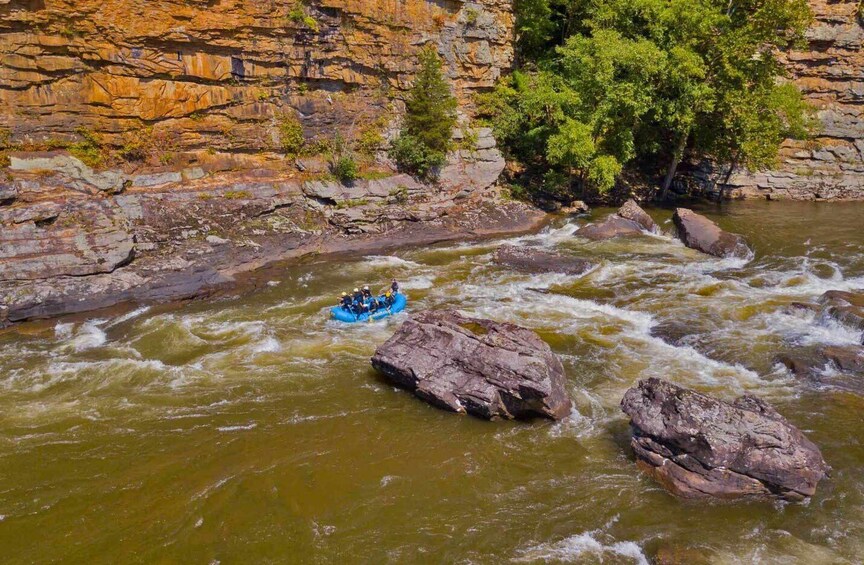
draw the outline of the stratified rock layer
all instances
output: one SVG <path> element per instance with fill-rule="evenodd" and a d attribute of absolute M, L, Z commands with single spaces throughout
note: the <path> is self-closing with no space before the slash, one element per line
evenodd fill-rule
<path fill-rule="evenodd" d="M 752 252 L 743 237 L 724 231 L 712 221 L 705 217 L 685 208 L 677 208 L 674 213 L 672 218 L 677 230 L 678 237 L 688 247 L 719 257 L 736 257 L 745 258 Z"/>
<path fill-rule="evenodd" d="M 468 102 L 474 89 L 491 87 L 513 60 L 513 14 L 510 0 L 445 1 L 425 0 L 320 0 L 273 2 L 242 0 L 227 2 L 164 0 L 51 0 L 30 2 L 0 1 L 0 126 L 11 129 L 13 142 L 78 139 L 77 128 L 84 127 L 118 146 L 128 142 L 124 134 L 155 138 L 172 148 L 205 149 L 243 153 L 279 149 L 279 113 L 297 111 L 309 136 L 332 134 L 334 126 L 349 140 L 380 117 L 392 117 L 388 98 L 400 98 L 412 82 L 419 50 L 431 45 L 444 60 L 446 72 L 462 102 Z"/>
<path fill-rule="evenodd" d="M 566 392 L 563 365 L 547 345 L 533 331 L 511 324 L 464 317 L 455 311 L 425 311 L 415 315 L 402 326 L 393 337 L 377 349 L 371 364 L 392 382 L 411 391 L 420 398 L 438 407 L 487 419 L 545 417 L 558 419 L 570 414 L 571 402 Z"/>
<path fill-rule="evenodd" d="M 790 500 L 801 500 L 813 495 L 818 484 L 830 471 L 818 448 L 763 400 L 753 396 L 742 396 L 730 404 L 658 379 L 650 379 L 627 391 L 621 403 L 622 410 L 630 417 L 633 434 L 631 444 L 640 466 L 672 493 L 687 498 L 706 498 L 777 497 Z"/>

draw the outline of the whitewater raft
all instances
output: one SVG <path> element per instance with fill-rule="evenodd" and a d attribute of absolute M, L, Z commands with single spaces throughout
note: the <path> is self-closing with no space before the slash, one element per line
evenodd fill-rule
<path fill-rule="evenodd" d="M 380 320 L 391 316 L 404 310 L 407 305 L 407 298 L 402 292 L 395 295 L 393 304 L 388 308 L 382 308 L 375 312 L 368 312 L 358 315 L 346 310 L 340 306 L 331 307 L 331 318 L 342 322 L 351 323 Z M 380 303 L 384 303 L 384 296 L 378 297 Z M 367 306 L 370 301 L 366 300 Z"/>

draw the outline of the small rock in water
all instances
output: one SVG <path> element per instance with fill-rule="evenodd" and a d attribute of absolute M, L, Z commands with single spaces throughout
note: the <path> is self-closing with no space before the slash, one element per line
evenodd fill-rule
<path fill-rule="evenodd" d="M 564 369 L 559 359 L 535 332 L 512 324 L 464 317 L 456 311 L 423 311 L 405 322 L 395 335 L 377 349 L 372 359 L 372 365 L 392 382 L 411 391 L 420 398 L 438 407 L 460 413 L 468 413 L 485 419 L 546 417 L 554 419 L 565 418 L 570 412 L 572 406 L 565 387 Z"/>
<path fill-rule="evenodd" d="M 744 238 L 739 235 L 726 232 L 709 219 L 686 208 L 676 208 L 672 219 L 677 229 L 678 237 L 687 247 L 722 258 L 733 257 L 745 258 L 750 255 L 751 251 Z"/>
<path fill-rule="evenodd" d="M 504 265 L 523 272 L 532 273 L 560 273 L 572 275 L 581 275 L 592 267 L 591 262 L 575 257 L 571 257 L 558 253 L 530 247 L 507 245 L 503 245 L 496 252 L 494 260 L 497 264 Z"/>
<path fill-rule="evenodd" d="M 652 218 L 637 204 L 635 200 L 629 199 L 621 206 L 617 212 L 618 216 L 636 223 L 645 231 L 655 233 L 659 232 L 659 228 Z"/>
<path fill-rule="evenodd" d="M 626 393 L 621 403 L 622 410 L 631 418 L 632 439 L 631 443 L 637 458 L 637 464 L 673 494 L 687 498 L 762 498 L 777 497 L 789 500 L 801 500 L 813 495 L 819 482 L 830 470 L 817 447 L 767 403 L 757 397 L 745 395 L 730 404 L 656 378 L 643 381 Z"/>
<path fill-rule="evenodd" d="M 659 230 L 651 218 L 632 198 L 626 202 L 616 213 L 611 215 L 600 223 L 588 225 L 576 231 L 575 235 L 594 240 L 603 240 L 617 237 L 641 235 L 645 232 L 658 232 Z"/>
<path fill-rule="evenodd" d="M 590 207 L 584 202 L 580 200 L 575 200 L 565 207 L 561 208 L 560 212 L 564 214 L 573 215 L 587 214 L 590 210 Z"/>

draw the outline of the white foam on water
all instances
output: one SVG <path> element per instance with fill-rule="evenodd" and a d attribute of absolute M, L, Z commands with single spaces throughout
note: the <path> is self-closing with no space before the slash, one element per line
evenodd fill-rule
<path fill-rule="evenodd" d="M 75 324 L 71 323 L 60 323 L 58 322 L 55 326 L 55 337 L 60 340 L 65 340 L 70 338 Z"/>
<path fill-rule="evenodd" d="M 74 333 L 72 337 L 67 339 L 67 346 L 78 352 L 98 347 L 106 343 L 107 339 L 106 333 L 93 322 L 84 322 Z"/>
<path fill-rule="evenodd" d="M 272 352 L 276 352 L 281 351 L 282 347 L 279 341 L 275 337 L 269 336 L 255 344 L 252 349 L 254 353 Z"/>
<path fill-rule="evenodd" d="M 143 306 L 120 316 L 114 319 L 109 321 L 107 327 L 113 327 L 127 321 L 140 316 L 148 312 L 151 308 L 148 306 Z"/>
<path fill-rule="evenodd" d="M 395 256 L 380 256 L 374 255 L 364 257 L 364 265 L 373 268 L 393 267 L 418 268 L 422 266 L 418 263 Z"/>
<path fill-rule="evenodd" d="M 606 558 L 613 559 L 615 563 L 633 563 L 639 565 L 649 565 L 649 561 L 639 545 L 630 541 L 616 541 L 607 534 L 603 534 L 601 530 L 593 530 L 584 533 L 573 535 L 556 542 L 538 544 L 524 549 L 517 550 L 518 555 L 511 560 L 515 562 L 523 562 L 527 563 L 540 561 L 547 562 L 582 563 L 588 556 L 602 561 Z"/>
<path fill-rule="evenodd" d="M 782 310 L 760 315 L 757 320 L 763 331 L 782 335 L 786 341 L 799 345 L 860 345 L 864 339 L 864 332 L 849 327 L 829 317 L 821 317 L 810 311 L 799 311 L 791 312 Z"/>
<path fill-rule="evenodd" d="M 228 426 L 216 427 L 217 431 L 223 432 L 246 431 L 251 430 L 257 428 L 258 424 L 254 422 L 244 425 L 240 425 Z"/>
<path fill-rule="evenodd" d="M 424 289 L 434 288 L 437 277 L 433 275 L 418 275 L 406 279 L 400 282 L 400 286 L 402 290 L 426 290 Z"/>

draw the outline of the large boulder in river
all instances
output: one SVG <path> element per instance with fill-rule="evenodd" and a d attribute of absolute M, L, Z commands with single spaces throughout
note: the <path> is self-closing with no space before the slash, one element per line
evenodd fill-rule
<path fill-rule="evenodd" d="M 622 409 L 631 418 L 632 444 L 638 464 L 673 494 L 689 498 L 706 498 L 777 497 L 789 500 L 801 500 L 813 495 L 817 485 L 830 471 L 818 448 L 764 400 L 746 394 L 730 404 L 656 378 L 652 378 L 629 390 L 621 402 Z"/>
<path fill-rule="evenodd" d="M 580 275 L 589 270 L 592 266 L 591 262 L 575 257 L 568 256 L 558 253 L 544 250 L 534 247 L 503 245 L 496 252 L 494 258 L 496 263 L 527 273 L 561 273 L 571 275 Z"/>
<path fill-rule="evenodd" d="M 377 349 L 372 359 L 372 365 L 393 383 L 409 390 L 422 399 L 438 407 L 487 419 L 544 417 L 559 419 L 569 415 L 571 404 L 565 386 L 563 365 L 546 343 L 533 331 L 512 324 L 463 317 L 457 311 L 422 311 L 405 322 L 395 335 Z"/>
<path fill-rule="evenodd" d="M 752 252 L 743 237 L 724 231 L 709 219 L 686 208 L 676 208 L 672 218 L 677 230 L 679 239 L 688 247 L 719 257 L 736 257 L 745 258 Z"/>
<path fill-rule="evenodd" d="M 632 198 L 626 202 L 616 213 L 609 216 L 602 222 L 583 227 L 576 231 L 575 235 L 594 240 L 603 240 L 617 237 L 641 235 L 645 232 L 657 232 L 658 228 L 651 218 Z"/>

